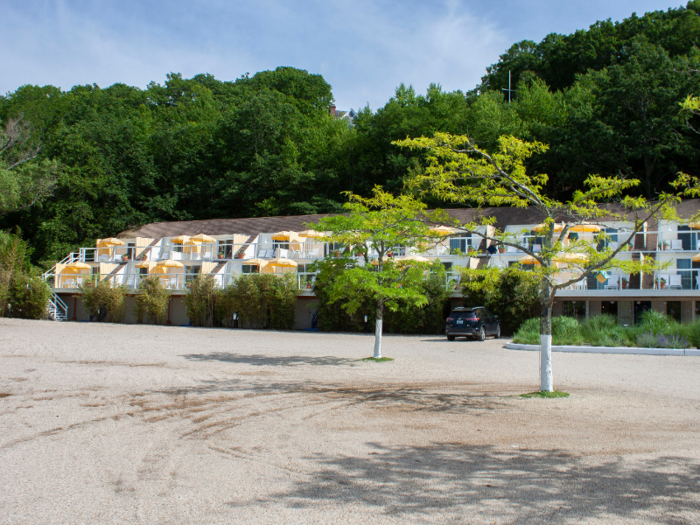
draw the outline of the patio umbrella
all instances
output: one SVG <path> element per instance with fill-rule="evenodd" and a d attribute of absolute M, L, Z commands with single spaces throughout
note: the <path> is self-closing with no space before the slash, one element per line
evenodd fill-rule
<path fill-rule="evenodd" d="M 693 262 L 700 262 L 700 253 L 696 255 L 690 260 Z"/>
<path fill-rule="evenodd" d="M 104 239 L 100 239 L 97 244 L 98 249 L 99 248 L 106 248 L 114 246 L 121 246 L 125 244 L 122 240 L 115 238 L 106 238 Z"/>
<path fill-rule="evenodd" d="M 179 244 L 183 244 L 188 241 L 190 237 L 186 235 L 182 235 L 171 238 L 171 243 Z"/>
<path fill-rule="evenodd" d="M 264 265 L 268 263 L 268 261 L 263 259 L 258 258 L 254 258 L 254 259 L 247 260 L 243 260 L 242 263 L 248 265 L 264 266 Z"/>
<path fill-rule="evenodd" d="M 289 231 L 283 231 L 272 234 L 272 240 L 283 241 L 287 241 L 291 239 L 289 238 L 297 232 Z"/>
<path fill-rule="evenodd" d="M 184 268 L 184 264 L 178 261 L 177 261 L 169 259 L 158 262 L 155 267 L 162 268 Z"/>
<path fill-rule="evenodd" d="M 541 232 L 546 231 L 548 225 L 542 223 L 532 228 L 533 231 L 537 232 Z M 554 232 L 561 232 L 563 229 L 563 224 L 556 224 L 555 222 L 554 227 Z"/>
<path fill-rule="evenodd" d="M 68 264 L 64 267 L 64 271 L 67 270 L 71 273 L 81 273 L 82 270 L 91 270 L 92 268 L 90 265 L 83 262 L 76 261 Z"/>
<path fill-rule="evenodd" d="M 143 261 L 136 264 L 135 263 L 135 267 L 140 268 L 150 268 L 151 264 L 149 261 Z"/>
<path fill-rule="evenodd" d="M 303 231 L 298 233 L 299 238 L 300 237 L 313 238 L 317 238 L 324 237 L 326 236 L 325 232 L 321 232 L 314 230 L 305 230 Z"/>
<path fill-rule="evenodd" d="M 460 230 L 449 226 L 439 225 L 441 226 L 434 227 L 429 229 L 430 232 L 440 235 L 452 235 L 460 232 Z"/>
<path fill-rule="evenodd" d="M 568 230 L 571 232 L 600 232 L 603 228 L 599 226 L 592 224 L 583 222 L 585 223 L 578 224 L 573 226 Z"/>
<path fill-rule="evenodd" d="M 692 229 L 700 229 L 700 223 L 690 223 L 689 226 Z"/>
<path fill-rule="evenodd" d="M 539 265 L 540 263 L 536 258 L 530 255 L 527 255 L 518 260 L 521 264 L 535 265 Z"/>
<path fill-rule="evenodd" d="M 431 259 L 429 259 L 420 255 L 408 255 L 410 256 L 399 257 L 395 258 L 395 260 L 400 261 L 406 261 L 425 262 L 431 262 Z"/>
<path fill-rule="evenodd" d="M 218 240 L 211 236 L 204 234 L 198 234 L 190 238 L 190 241 L 201 243 L 211 243 L 218 242 L 216 241 Z"/>
<path fill-rule="evenodd" d="M 557 262 L 564 263 L 583 263 L 588 262 L 589 258 L 587 255 L 580 253 L 566 253 L 557 256 L 553 259 Z"/>
<path fill-rule="evenodd" d="M 294 261 L 290 259 L 286 258 L 276 258 L 269 261 L 268 265 L 275 267 L 298 267 L 298 264 Z"/>

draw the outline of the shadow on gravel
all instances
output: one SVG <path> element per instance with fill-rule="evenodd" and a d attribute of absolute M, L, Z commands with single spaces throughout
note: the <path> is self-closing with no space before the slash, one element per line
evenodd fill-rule
<path fill-rule="evenodd" d="M 357 366 L 359 363 L 355 360 L 332 357 L 332 356 L 315 357 L 301 356 L 286 356 L 274 357 L 258 354 L 248 355 L 232 353 L 218 352 L 207 354 L 189 354 L 180 356 L 186 359 L 196 361 L 218 361 L 222 362 L 246 364 L 257 366 L 296 366 L 300 365 L 323 366 Z"/>
<path fill-rule="evenodd" d="M 302 481 L 286 492 L 273 495 L 269 501 L 287 501 L 289 506 L 299 508 L 318 506 L 319 502 L 374 507 L 376 512 L 413 519 L 450 519 L 479 523 L 496 520 L 500 523 L 577 523 L 594 517 L 602 521 L 639 519 L 645 522 L 676 524 L 694 522 L 700 511 L 700 463 L 684 458 L 660 458 L 627 465 L 621 458 L 609 459 L 578 457 L 556 451 L 506 450 L 447 443 L 423 447 L 387 448 L 374 444 L 374 450 L 367 458 L 315 456 L 309 459 L 318 464 L 318 470 L 311 474 L 311 481 Z"/>

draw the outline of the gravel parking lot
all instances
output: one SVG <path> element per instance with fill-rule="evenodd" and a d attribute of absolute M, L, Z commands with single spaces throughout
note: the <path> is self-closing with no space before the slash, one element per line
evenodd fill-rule
<path fill-rule="evenodd" d="M 386 336 L 383 353 L 396 361 L 376 364 L 359 360 L 372 354 L 373 337 L 365 335 L 277 332 L 32 321 L 0 319 L 0 524 L 165 523 L 545 523 L 700 523 L 700 357 L 554 354 L 554 387 L 572 394 L 566 399 L 523 399 L 517 395 L 538 389 L 538 353 L 504 350 L 502 340 L 448 342 L 437 336 Z"/>

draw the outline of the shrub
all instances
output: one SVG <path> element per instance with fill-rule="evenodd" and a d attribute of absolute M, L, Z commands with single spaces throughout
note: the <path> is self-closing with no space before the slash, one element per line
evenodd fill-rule
<path fill-rule="evenodd" d="M 552 319 L 552 336 L 553 344 L 562 345 L 576 345 L 584 343 L 581 335 L 578 321 L 574 318 L 565 316 L 558 316 Z"/>
<path fill-rule="evenodd" d="M 630 346 L 629 331 L 619 325 L 615 317 L 608 315 L 599 315 L 590 318 L 580 324 L 580 332 L 584 342 L 596 346 Z"/>
<path fill-rule="evenodd" d="M 646 331 L 637 335 L 636 342 L 638 346 L 646 348 L 675 348 L 682 349 L 690 347 L 687 339 L 680 335 L 670 335 L 656 334 L 650 331 Z"/>
<path fill-rule="evenodd" d="M 513 342 L 519 344 L 540 344 L 540 318 L 531 318 L 524 322 L 516 332 L 513 337 Z"/>
<path fill-rule="evenodd" d="M 696 320 L 695 322 L 684 325 L 682 325 L 681 330 L 682 335 L 689 341 L 689 343 L 698 348 L 700 348 L 700 320 Z"/>
<path fill-rule="evenodd" d="M 113 322 L 122 322 L 125 315 L 126 305 L 125 298 L 126 290 L 126 286 L 113 286 L 112 282 L 108 280 L 85 280 L 81 286 L 83 303 L 93 320 L 100 322 L 108 319 Z"/>
<path fill-rule="evenodd" d="M 140 280 L 140 292 L 136 298 L 136 315 L 138 322 L 149 322 L 152 324 L 161 324 L 165 322 L 170 298 L 162 283 L 160 278 L 156 276 L 148 276 Z"/>
<path fill-rule="evenodd" d="M 195 326 L 212 326 L 215 318 L 217 299 L 219 294 L 216 288 L 216 280 L 210 275 L 198 275 L 194 280 L 190 282 L 188 292 L 185 298 L 185 302 L 187 310 L 187 315 Z"/>
<path fill-rule="evenodd" d="M 224 290 L 218 292 L 216 302 L 216 316 L 220 323 L 226 326 L 233 326 L 233 314 L 237 313 L 239 326 L 246 328 L 267 328 L 284 330 L 293 328 L 295 318 L 297 287 L 295 274 L 291 273 L 282 275 L 264 274 L 254 274 L 242 275 L 232 283 Z"/>
<path fill-rule="evenodd" d="M 26 273 L 21 273 L 15 272 L 11 284 L 7 298 L 11 306 L 8 313 L 13 317 L 17 317 L 29 319 L 40 319 L 45 315 L 46 309 L 52 293 L 50 288 L 38 275 L 32 276 Z"/>

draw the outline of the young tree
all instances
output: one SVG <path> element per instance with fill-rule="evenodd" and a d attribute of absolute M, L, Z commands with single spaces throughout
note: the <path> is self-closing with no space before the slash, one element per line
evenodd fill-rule
<path fill-rule="evenodd" d="M 527 175 L 524 162 L 533 154 L 547 150 L 547 146 L 541 143 L 530 143 L 511 137 L 501 137 L 496 151 L 490 154 L 480 148 L 468 136 L 455 136 L 437 132 L 433 137 L 402 140 L 397 143 L 402 146 L 427 150 L 428 167 L 408 183 L 413 190 L 430 192 L 447 201 L 469 204 L 479 208 L 483 206 L 505 206 L 534 209 L 543 221 L 537 234 L 542 238 L 541 251 L 537 251 L 523 235 L 528 232 L 485 231 L 484 225 L 495 225 L 495 218 L 476 213 L 474 221 L 459 226 L 466 232 L 505 246 L 513 247 L 530 257 L 539 284 L 541 359 L 541 390 L 552 392 L 553 388 L 551 362 L 552 307 L 556 292 L 604 270 L 618 267 L 628 273 L 649 272 L 661 267 L 650 258 L 639 261 L 618 259 L 617 255 L 630 244 L 648 221 L 655 218 L 676 219 L 675 206 L 680 199 L 674 195 L 662 194 L 653 203 L 641 197 L 624 196 L 625 191 L 638 185 L 640 181 L 591 175 L 585 180 L 586 190 L 575 192 L 570 201 L 561 202 L 548 197 L 543 190 L 549 178 L 545 174 Z M 607 236 L 602 229 L 595 240 L 569 239 L 569 232 L 596 230 L 595 222 L 601 220 L 627 223 L 627 233 L 619 237 L 618 247 L 599 250 L 599 245 Z M 616 206 L 606 206 L 600 203 L 617 201 Z M 561 264 L 567 267 L 566 273 L 561 272 Z"/>
<path fill-rule="evenodd" d="M 331 303 L 340 302 L 347 312 L 353 315 L 369 296 L 374 304 L 376 317 L 375 330 L 374 359 L 382 358 L 381 348 L 385 307 L 393 311 L 399 307 L 399 301 L 417 306 L 425 305 L 429 301 L 419 286 L 428 267 L 426 263 L 394 258 L 400 250 L 424 247 L 430 239 L 435 237 L 425 219 L 445 219 L 425 212 L 425 205 L 409 196 L 395 197 L 375 186 L 372 197 L 366 198 L 348 193 L 349 201 L 344 206 L 348 214 L 323 218 L 318 223 L 307 226 L 320 231 L 330 232 L 326 240 L 340 248 L 333 255 L 346 259 L 337 267 L 340 273 L 331 280 L 327 290 Z"/>

